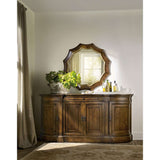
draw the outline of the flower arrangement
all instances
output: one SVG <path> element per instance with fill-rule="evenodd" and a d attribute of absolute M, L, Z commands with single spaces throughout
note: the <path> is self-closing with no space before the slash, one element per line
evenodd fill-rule
<path fill-rule="evenodd" d="M 60 71 L 56 72 L 54 71 L 49 72 L 51 73 L 46 74 L 46 79 L 49 83 L 49 85 L 53 83 L 58 83 L 58 82 L 62 84 L 64 88 L 70 89 L 71 87 L 75 88 L 79 85 L 77 84 L 80 84 L 81 80 L 80 74 L 78 74 L 74 71 L 73 71 L 66 73 L 64 71 Z"/>

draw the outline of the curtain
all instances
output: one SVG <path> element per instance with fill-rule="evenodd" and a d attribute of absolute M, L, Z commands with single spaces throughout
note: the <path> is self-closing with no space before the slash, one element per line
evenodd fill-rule
<path fill-rule="evenodd" d="M 18 50 L 18 60 L 17 64 L 18 72 L 18 87 L 17 106 L 17 138 L 18 144 L 17 144 L 19 148 L 27 148 L 32 146 L 36 144 L 37 143 L 37 139 L 35 129 L 33 113 L 31 97 L 31 90 L 29 72 L 28 60 L 27 51 L 27 42 L 26 23 L 26 9 L 23 5 L 18 2 L 17 7 L 17 22 L 18 22 L 17 26 L 17 30 Z"/>

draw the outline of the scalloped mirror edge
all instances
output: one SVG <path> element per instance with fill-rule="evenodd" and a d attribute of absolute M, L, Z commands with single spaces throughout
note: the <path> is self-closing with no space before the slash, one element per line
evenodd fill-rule
<path fill-rule="evenodd" d="M 94 44 L 93 43 L 89 44 L 82 44 L 80 43 L 79 45 L 71 49 L 69 49 L 69 51 L 66 57 L 63 61 L 64 65 L 64 72 L 67 72 L 68 70 L 68 63 L 67 63 L 74 54 L 74 53 L 82 48 L 87 49 L 92 49 L 101 54 L 102 57 L 105 63 L 105 71 L 103 75 L 101 76 L 100 80 L 90 86 L 85 84 L 81 84 L 81 85 L 77 87 L 80 90 L 92 90 L 101 85 L 102 85 L 103 81 L 111 74 L 110 71 L 110 66 L 111 62 L 109 58 L 108 59 L 106 52 L 105 54 L 105 50 L 98 47 Z"/>

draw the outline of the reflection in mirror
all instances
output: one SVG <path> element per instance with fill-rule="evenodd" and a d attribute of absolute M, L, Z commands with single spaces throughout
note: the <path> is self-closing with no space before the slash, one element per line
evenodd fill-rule
<path fill-rule="evenodd" d="M 73 55 L 68 62 L 68 67 L 70 71 L 75 71 L 76 73 L 80 73 L 81 77 L 81 83 L 82 85 L 86 84 L 90 86 L 99 81 L 103 74 L 104 74 L 105 70 L 105 63 L 101 55 L 96 51 L 92 49 L 88 49 L 82 48 L 80 50 L 73 54 Z"/>

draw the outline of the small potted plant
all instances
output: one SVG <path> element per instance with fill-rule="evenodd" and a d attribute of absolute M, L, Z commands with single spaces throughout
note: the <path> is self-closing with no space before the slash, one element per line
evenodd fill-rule
<path fill-rule="evenodd" d="M 46 74 L 46 80 L 48 81 L 48 85 L 50 88 L 52 93 L 54 93 L 58 92 L 58 87 L 60 80 L 59 81 L 59 76 L 60 74 L 64 74 L 64 72 L 62 71 L 57 71 L 59 72 L 54 71 L 50 71 L 52 72 Z"/>
<path fill-rule="evenodd" d="M 46 74 L 46 79 L 49 83 L 47 84 L 49 85 L 51 89 L 51 93 L 58 93 L 65 92 L 69 92 L 69 90 L 71 87 L 75 88 L 80 84 L 81 80 L 80 74 L 78 74 L 74 71 L 66 73 L 64 71 L 60 71 L 56 72 L 54 71 L 49 72 L 51 73 Z"/>

